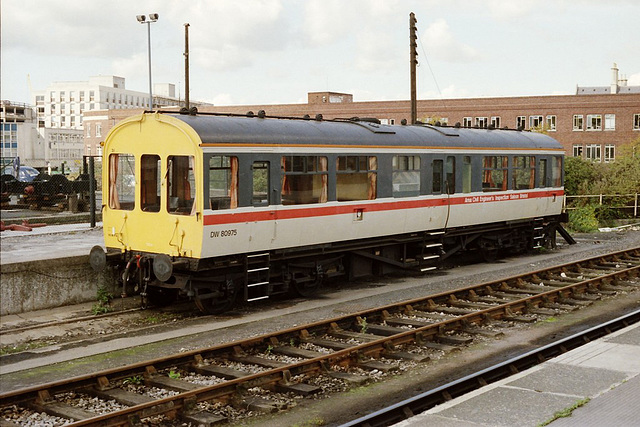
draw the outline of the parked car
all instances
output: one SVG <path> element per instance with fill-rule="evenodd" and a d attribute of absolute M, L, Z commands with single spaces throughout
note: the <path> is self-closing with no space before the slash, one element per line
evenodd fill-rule
<path fill-rule="evenodd" d="M 31 182 L 33 181 L 35 177 L 39 175 L 39 171 L 32 167 L 28 166 L 20 166 L 18 180 L 24 182 Z"/>

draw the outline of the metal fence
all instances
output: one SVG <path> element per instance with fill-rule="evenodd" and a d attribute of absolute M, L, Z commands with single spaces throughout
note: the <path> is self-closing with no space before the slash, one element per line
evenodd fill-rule
<path fill-rule="evenodd" d="M 602 206 L 622 212 L 627 215 L 637 218 L 639 213 L 639 193 L 634 193 L 632 194 L 610 195 L 601 194 L 595 195 L 582 195 L 566 196 L 566 204 L 567 210 L 576 209 L 588 205 L 593 205 Z"/>
<path fill-rule="evenodd" d="M 36 169 L 32 167 L 21 165 L 16 161 L 11 162 L 3 161 L 0 179 L 1 185 L 0 197 L 1 195 L 2 221 L 9 223 L 14 223 L 18 220 L 24 220 L 29 218 L 54 217 L 62 222 L 68 222 L 73 219 L 79 222 L 90 222 L 93 227 L 97 219 L 95 214 L 100 212 L 102 190 L 101 185 L 101 176 L 102 166 L 101 158 L 97 156 L 84 156 L 81 167 L 75 173 L 69 170 L 53 171 L 49 174 L 47 169 Z M 87 215 L 69 215 L 83 213 Z"/>

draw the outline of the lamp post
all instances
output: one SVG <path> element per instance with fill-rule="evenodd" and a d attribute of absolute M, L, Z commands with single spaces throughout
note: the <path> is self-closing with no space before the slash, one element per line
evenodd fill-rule
<path fill-rule="evenodd" d="M 137 15 L 136 17 L 138 21 L 142 24 L 147 24 L 148 30 L 148 58 L 149 80 L 149 110 L 151 111 L 153 108 L 152 82 L 151 71 L 151 54 L 150 31 L 150 24 L 157 21 L 159 16 L 157 13 L 152 13 L 148 15 Z"/>

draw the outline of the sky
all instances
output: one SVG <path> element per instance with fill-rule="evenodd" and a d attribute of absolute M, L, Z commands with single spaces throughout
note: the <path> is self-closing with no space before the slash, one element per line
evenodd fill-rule
<path fill-rule="evenodd" d="M 631 85 L 640 85 L 640 0 L 241 0 L 1 0 L 1 99 L 31 104 L 31 91 L 44 91 L 53 81 L 87 81 L 90 76 L 113 75 L 124 77 L 129 90 L 148 92 L 147 25 L 139 24 L 135 15 L 159 13 L 159 20 L 151 25 L 152 83 L 175 83 L 177 96 L 184 97 L 184 73 L 185 23 L 189 23 L 190 69 L 190 100 L 225 105 L 307 103 L 307 92 L 330 91 L 354 94 L 354 101 L 403 100 L 410 99 L 409 41 L 409 13 L 414 12 L 418 21 L 418 49 L 417 90 L 419 99 L 574 94 L 577 86 L 610 86 L 614 61 Z"/>

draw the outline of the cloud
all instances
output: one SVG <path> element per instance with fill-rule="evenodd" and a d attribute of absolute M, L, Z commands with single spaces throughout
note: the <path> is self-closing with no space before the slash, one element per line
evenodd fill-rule
<path fill-rule="evenodd" d="M 627 81 L 628 86 L 640 86 L 640 73 L 636 73 L 631 75 L 628 77 L 628 83 Z"/>
<path fill-rule="evenodd" d="M 448 24 L 444 19 L 439 19 L 428 27 L 422 37 L 422 42 L 425 47 L 426 52 L 430 55 L 448 62 L 471 62 L 476 60 L 480 57 L 480 53 L 474 48 L 455 39 L 455 37 Z M 418 49 L 419 54 L 422 53 L 420 47 Z"/>
<path fill-rule="evenodd" d="M 346 2 L 339 0 L 310 0 L 305 3 L 302 31 L 309 46 L 320 46 L 333 43 L 341 39 L 353 29 L 353 20 L 350 12 L 351 2 Z"/>
<path fill-rule="evenodd" d="M 464 98 L 468 98 L 472 96 L 477 96 L 477 94 L 475 95 L 465 88 L 458 88 L 455 84 L 451 84 L 446 87 L 442 89 L 440 93 L 436 91 L 432 90 L 421 92 L 418 96 L 419 99 L 443 99 Z"/>
<path fill-rule="evenodd" d="M 516 1 L 510 0 L 487 0 L 486 5 L 492 18 L 502 21 L 507 21 L 526 16 L 536 9 L 540 7 L 540 2 L 537 0 L 520 0 Z"/>
<path fill-rule="evenodd" d="M 384 32 L 369 30 L 364 30 L 359 33 L 357 37 L 357 48 L 355 62 L 356 69 L 365 72 L 395 69 L 400 61 L 398 50 Z"/>

